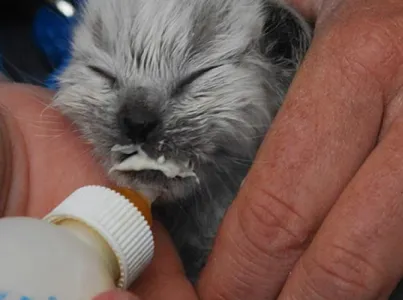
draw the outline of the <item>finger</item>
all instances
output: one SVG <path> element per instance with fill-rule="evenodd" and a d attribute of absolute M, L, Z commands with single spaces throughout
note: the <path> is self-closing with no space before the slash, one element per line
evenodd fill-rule
<path fill-rule="evenodd" d="M 285 0 L 285 2 L 296 9 L 306 20 L 311 21 L 313 22 L 316 18 L 319 10 L 322 5 L 323 0 Z"/>
<path fill-rule="evenodd" d="M 364 19 L 352 22 L 338 15 L 347 26 L 317 33 L 314 43 L 294 81 L 286 100 L 273 125 L 237 198 L 229 210 L 219 231 L 215 246 L 200 280 L 198 289 L 202 299 L 272 299 L 277 296 L 292 267 L 306 248 L 327 213 L 376 143 L 383 113 L 384 87 L 394 74 L 395 66 L 401 63 L 400 57 L 391 52 L 390 39 L 378 32 L 372 37 L 365 34 L 376 30 Z M 365 35 L 364 41 L 359 35 Z"/>
<path fill-rule="evenodd" d="M 403 120 L 401 116 L 392 125 L 385 137 L 368 159 L 351 182 L 328 216 L 311 246 L 301 258 L 291 275 L 279 299 L 289 299 L 312 300 L 321 299 L 334 300 L 353 299 L 359 300 L 374 299 L 387 299 L 398 282 L 403 275 L 403 259 L 401 254 L 403 250 L 403 142 L 402 138 L 403 130 Z"/>
<path fill-rule="evenodd" d="M 110 291 L 102 294 L 94 298 L 93 300 L 140 300 L 138 297 L 130 293 L 125 291 L 121 291 L 117 290 L 118 291 Z"/>
<path fill-rule="evenodd" d="M 130 290 L 142 299 L 153 300 L 167 300 L 171 299 L 180 300 L 197 300 L 197 297 L 192 286 L 185 276 L 180 260 L 168 235 L 164 228 L 159 223 L 155 222 L 153 226 L 153 230 L 155 242 L 155 252 L 153 260 L 151 264 L 134 284 Z M 128 292 L 112 291 L 101 295 L 103 298 L 96 298 L 95 300 L 109 300 L 132 299 L 124 297 L 133 296 Z"/>
<path fill-rule="evenodd" d="M 3 212 L 7 215 L 27 215 L 37 217 L 41 217 L 76 189 L 86 184 L 98 184 L 105 185 L 109 184 L 101 167 L 93 157 L 90 147 L 83 142 L 68 120 L 62 117 L 60 113 L 48 107 L 52 94 L 43 89 L 27 85 L 3 83 L 0 86 L 0 109 L 5 121 L 12 145 L 12 172 L 7 196 L 8 200 Z"/>
<path fill-rule="evenodd" d="M 187 280 L 179 258 L 171 241 L 165 229 L 160 224 L 156 223 L 153 225 L 153 229 L 155 240 L 155 253 L 154 258 L 151 264 L 137 281 L 131 290 L 142 299 L 153 300 L 167 300 L 171 299 L 180 300 L 196 300 L 198 299 L 191 283 Z"/>

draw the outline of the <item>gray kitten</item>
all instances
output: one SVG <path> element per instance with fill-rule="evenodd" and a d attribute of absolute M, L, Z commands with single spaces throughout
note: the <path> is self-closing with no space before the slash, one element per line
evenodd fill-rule
<path fill-rule="evenodd" d="M 118 183 L 136 188 L 148 188 L 158 191 L 159 197 L 155 204 L 155 214 L 169 230 L 179 251 L 189 278 L 196 279 L 209 253 L 219 224 L 226 210 L 233 200 L 263 138 L 282 101 L 296 70 L 308 47 L 311 37 L 311 28 L 289 7 L 282 2 L 270 0 L 88 0 L 73 39 L 72 61 L 59 79 L 60 89 L 54 100 L 54 105 L 77 125 L 82 134 L 94 147 L 95 153 L 107 170 L 128 156 L 113 154 L 111 150 L 115 144 L 139 144 L 150 157 L 156 158 L 161 155 L 177 161 L 190 161 L 198 178 L 167 178 L 160 171 L 114 172 L 110 176 Z"/>

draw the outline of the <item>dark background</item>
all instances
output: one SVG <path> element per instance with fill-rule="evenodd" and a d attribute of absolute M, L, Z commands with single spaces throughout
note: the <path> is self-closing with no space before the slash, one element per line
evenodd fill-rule
<path fill-rule="evenodd" d="M 2 0 L 0 10 L 0 52 L 2 57 L 6 75 L 9 75 L 14 81 L 36 84 L 41 84 L 46 77 L 52 70 L 46 58 L 36 46 L 32 37 L 32 31 L 31 27 L 36 10 L 42 5 L 46 5 L 47 1 L 33 0 Z"/>

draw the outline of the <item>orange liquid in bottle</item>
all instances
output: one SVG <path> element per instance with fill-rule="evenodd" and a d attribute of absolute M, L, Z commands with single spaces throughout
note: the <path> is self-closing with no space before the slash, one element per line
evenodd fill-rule
<path fill-rule="evenodd" d="M 113 189 L 128 199 L 132 204 L 138 208 L 138 209 L 143 215 L 150 227 L 152 226 L 152 222 L 151 207 L 150 201 L 140 193 L 127 188 L 119 187 L 114 187 Z"/>

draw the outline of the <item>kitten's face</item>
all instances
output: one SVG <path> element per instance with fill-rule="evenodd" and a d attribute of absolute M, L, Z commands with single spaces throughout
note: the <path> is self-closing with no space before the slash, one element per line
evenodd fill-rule
<path fill-rule="evenodd" d="M 84 136 L 93 146 L 107 169 L 127 158 L 110 150 L 117 144 L 137 144 L 152 158 L 164 157 L 180 162 L 189 161 L 200 182 L 193 177 L 181 178 L 168 178 L 158 171 L 147 170 L 136 172 L 112 172 L 111 177 L 121 184 L 155 189 L 166 199 L 181 198 L 199 188 L 205 188 L 212 172 L 230 172 L 249 165 L 281 101 L 293 72 L 277 64 L 279 57 L 270 57 L 269 52 L 275 48 L 275 41 L 263 34 L 267 30 L 268 20 L 260 1 L 254 0 L 135 0 L 89 0 L 83 20 L 77 29 L 74 41 L 73 57 L 70 64 L 60 78 L 61 88 L 55 99 L 55 105 L 76 124 Z M 293 20 L 298 37 L 309 38 L 304 28 L 298 25 L 299 21 L 282 8 L 275 6 L 276 13 L 286 15 Z M 303 53 L 304 47 L 298 49 L 290 43 L 293 58 Z M 280 27 L 273 22 L 272 28 Z"/>

